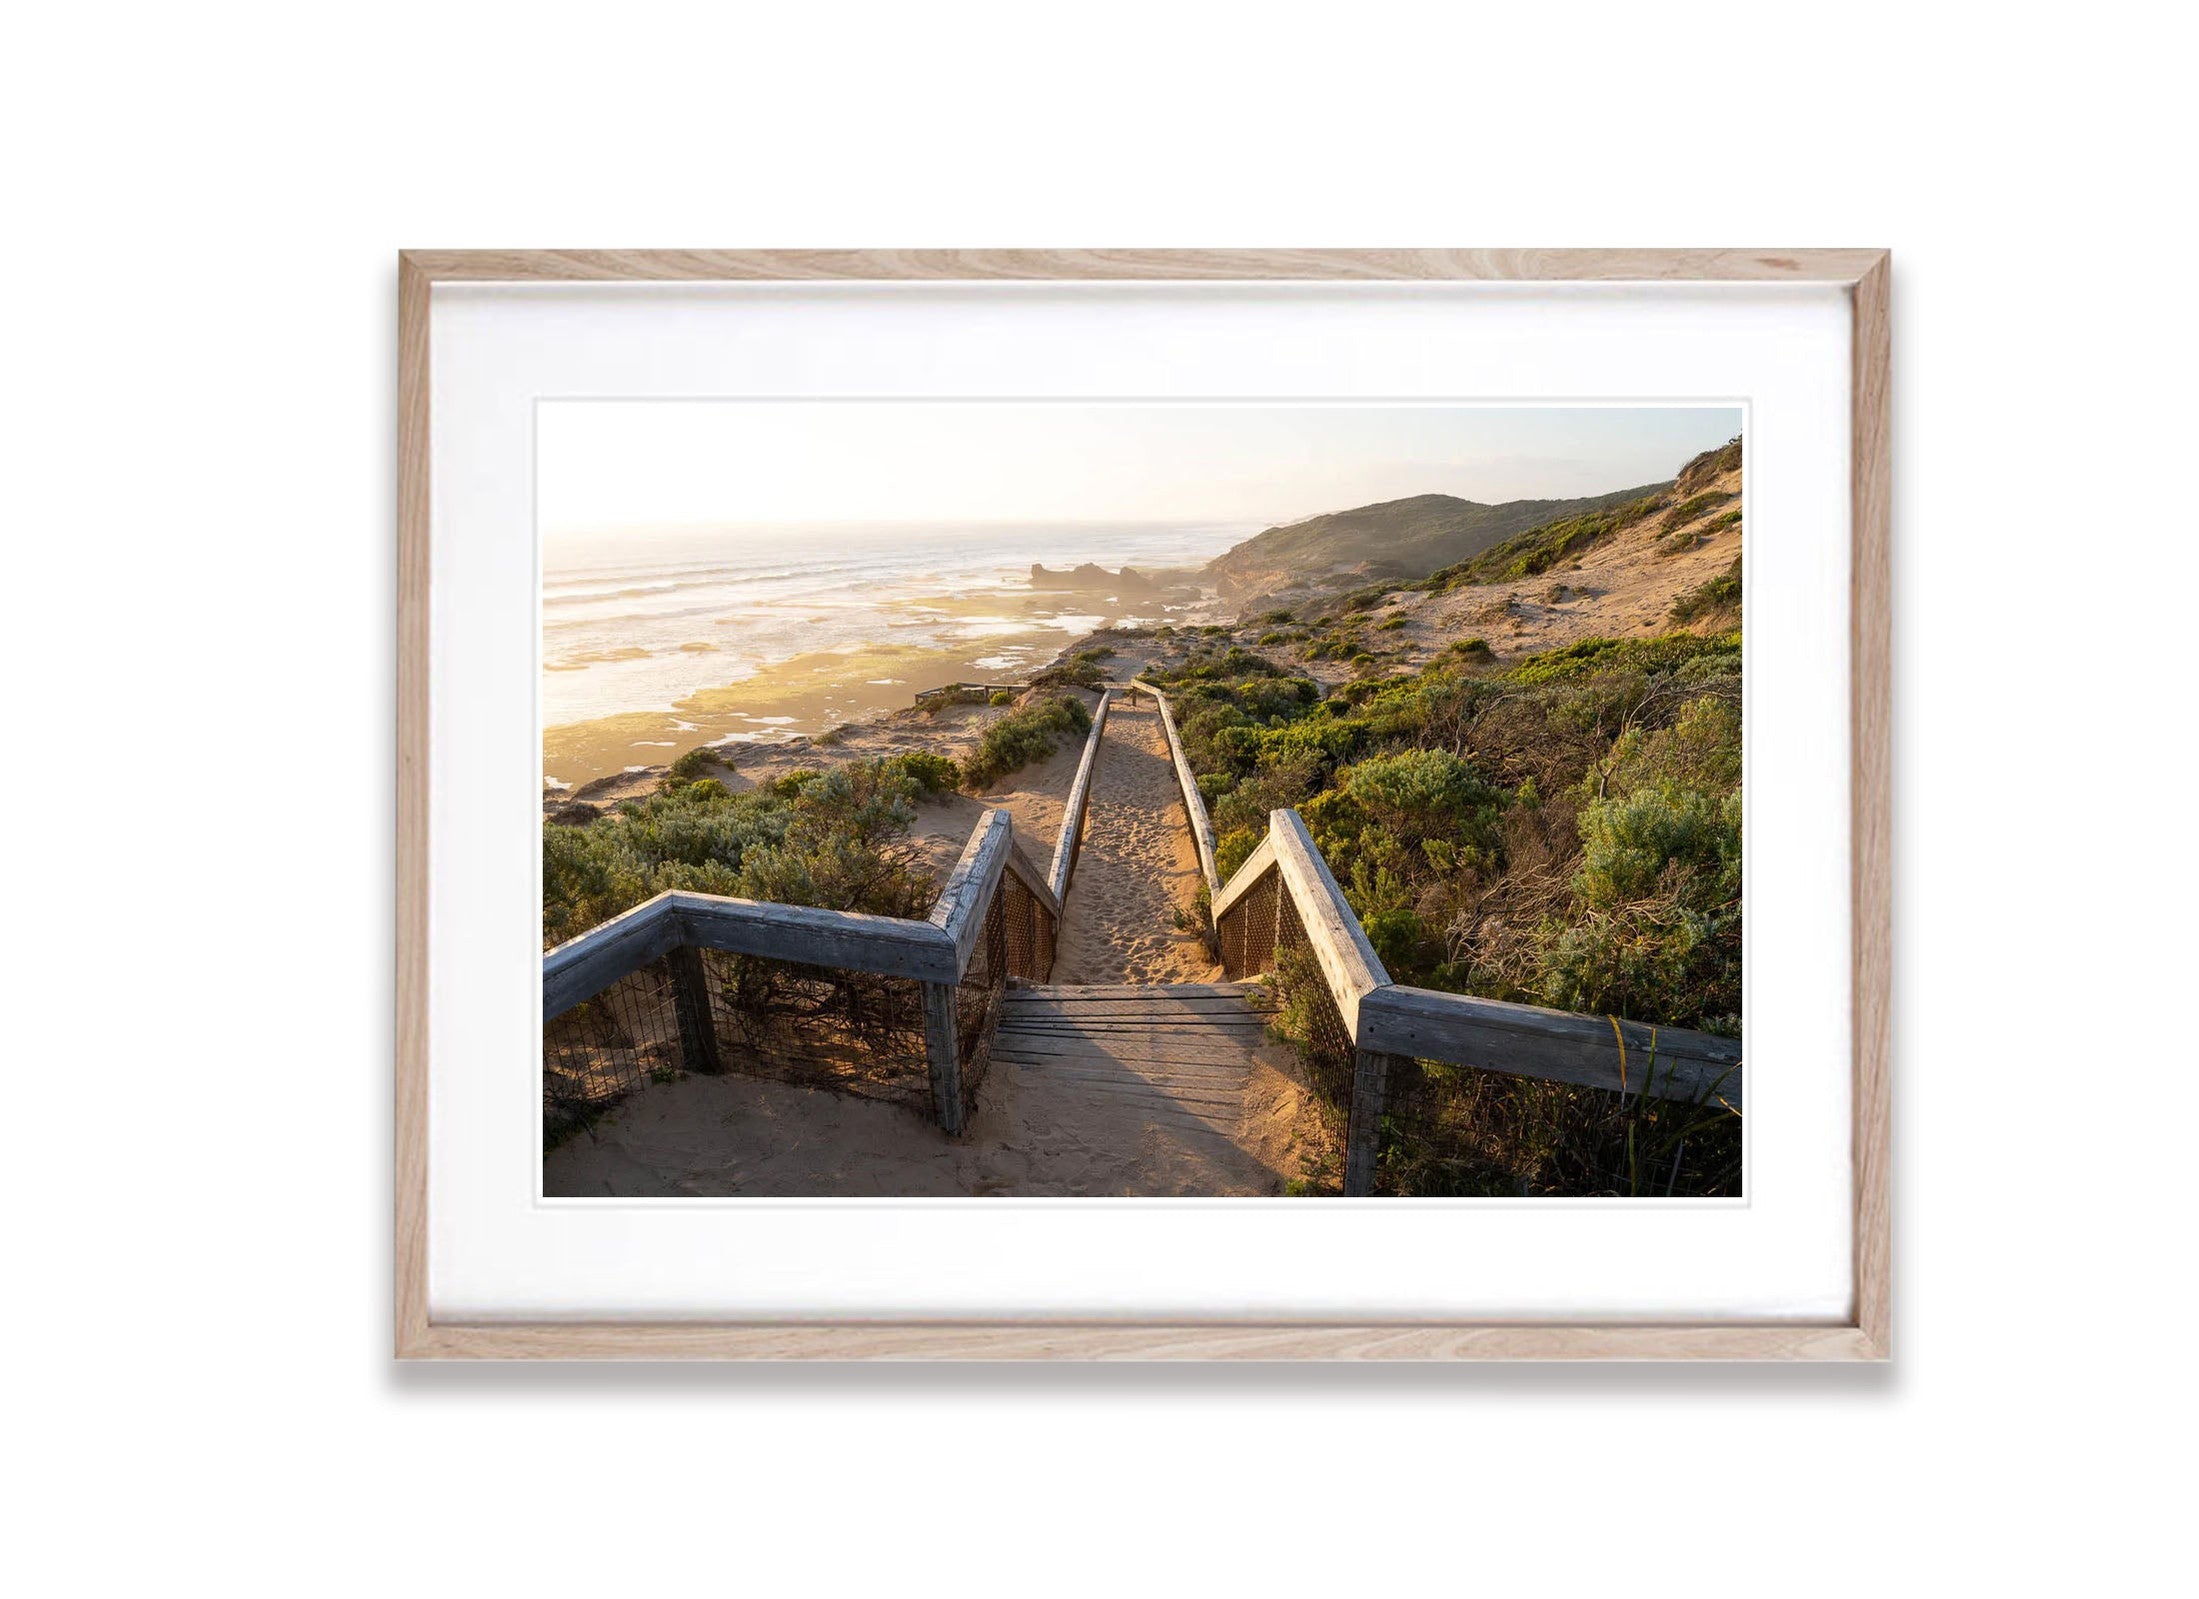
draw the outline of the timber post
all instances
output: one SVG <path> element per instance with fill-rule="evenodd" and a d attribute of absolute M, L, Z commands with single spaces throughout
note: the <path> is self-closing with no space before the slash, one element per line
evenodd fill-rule
<path fill-rule="evenodd" d="M 715 1075 L 723 1071 L 709 999 L 708 986 L 699 948 L 682 943 L 667 954 L 683 1065 L 690 1072 Z"/>
<path fill-rule="evenodd" d="M 1373 1195 L 1390 1055 L 1359 1048 L 1354 1055 L 1353 1087 L 1348 1126 L 1343 1189 L 1345 1197 L 1363 1197 Z"/>
<path fill-rule="evenodd" d="M 957 984 L 927 983 L 923 984 L 926 1050 L 936 1117 L 942 1129 L 950 1135 L 960 1135 L 964 1125 L 960 1062 L 959 1035 L 956 1013 Z"/>

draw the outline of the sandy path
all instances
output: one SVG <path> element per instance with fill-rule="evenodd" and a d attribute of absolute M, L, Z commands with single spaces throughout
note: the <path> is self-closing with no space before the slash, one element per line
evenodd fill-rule
<path fill-rule="evenodd" d="M 1060 984 L 1216 981 L 1221 974 L 1199 935 L 1176 927 L 1177 911 L 1189 918 L 1200 881 L 1197 856 L 1156 711 L 1117 702 L 1111 706 L 1090 798 L 1082 850 L 1068 896 L 1051 981 Z"/>

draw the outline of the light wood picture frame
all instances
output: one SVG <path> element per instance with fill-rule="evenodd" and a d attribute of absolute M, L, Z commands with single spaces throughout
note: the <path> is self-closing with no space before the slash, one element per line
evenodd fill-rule
<path fill-rule="evenodd" d="M 1873 1362 L 1890 1356 L 1889 1039 L 1891 952 L 1889 253 L 1879 249 L 1717 250 L 996 250 L 937 251 L 414 250 L 399 255 L 395 1352 L 399 1358 L 652 1359 L 1804 1360 Z M 431 604 L 430 295 L 439 284 L 747 281 L 1434 282 L 1438 281 L 1794 283 L 1842 288 L 1852 308 L 1850 569 L 1852 1170 L 1853 1302 L 1846 1318 L 1818 1324 L 1710 1322 L 1653 1324 L 1468 1322 L 1006 1321 L 501 1322 L 464 1324 L 432 1319 L 429 1304 L 429 761 L 429 621 Z"/>

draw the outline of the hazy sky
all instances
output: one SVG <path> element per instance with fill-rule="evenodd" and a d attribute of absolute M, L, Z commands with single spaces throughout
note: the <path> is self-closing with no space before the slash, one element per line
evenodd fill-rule
<path fill-rule="evenodd" d="M 846 522 L 1140 522 L 1273 524 L 1376 501 L 1438 491 L 1486 502 L 1590 495 L 1670 477 L 1687 458 L 1741 432 L 1738 407 L 1530 407 L 887 402 L 559 401 L 538 406 L 538 514 L 545 537 L 628 528 Z"/>

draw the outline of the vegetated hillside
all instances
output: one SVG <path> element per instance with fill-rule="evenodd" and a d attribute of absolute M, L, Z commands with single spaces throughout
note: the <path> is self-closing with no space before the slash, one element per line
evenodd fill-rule
<path fill-rule="evenodd" d="M 1598 510 L 1571 514 L 1526 529 L 1473 556 L 1414 580 L 1379 579 L 1339 593 L 1333 582 L 1275 608 L 1253 611 L 1236 629 L 1213 632 L 1261 648 L 1324 683 L 1425 665 L 1458 641 L 1479 639 L 1493 658 L 1509 659 L 1590 639 L 1650 636 L 1680 626 L 1705 634 L 1731 630 L 1739 621 L 1743 532 L 1742 441 L 1736 440 L 1692 459 L 1668 489 Z"/>
<path fill-rule="evenodd" d="M 1315 576 L 1361 568 L 1373 574 L 1412 578 L 1469 558 L 1524 530 L 1563 517 L 1576 516 L 1643 498 L 1672 485 L 1648 485 L 1576 500 L 1523 500 L 1491 505 L 1442 494 L 1429 494 L 1329 513 L 1263 531 L 1210 562 L 1204 573 L 1228 595 L 1273 592 Z"/>
<path fill-rule="evenodd" d="M 580 805 L 572 826 L 552 818 L 543 829 L 543 940 L 546 947 L 576 935 L 664 891 L 678 889 L 797 905 L 906 917 L 924 916 L 936 890 L 907 842 L 918 800 L 953 787 L 961 775 L 954 762 L 924 752 L 859 762 L 824 771 L 803 768 L 751 791 L 734 793 L 713 773 L 712 751 L 703 747 L 671 763 L 654 795 L 623 802 L 608 815 Z"/>
<path fill-rule="evenodd" d="M 1333 692 L 1249 649 L 1202 639 L 1158 678 L 1176 695 L 1179 727 L 1218 831 L 1217 863 L 1225 879 L 1251 854 L 1276 808 L 1298 809 L 1393 980 L 1440 989 L 1729 1034 L 1739 1033 L 1741 998 L 1741 634 L 1671 633 L 1648 639 L 1595 639 L 1499 664 L 1480 640 L 1461 640 L 1434 662 L 1404 674 L 1356 678 Z M 1385 1119 L 1379 1186 L 1399 1193 L 1728 1194 L 1739 1192 L 1739 1118 L 1714 1101 L 1696 1105 L 1409 1063 L 1393 1067 L 1397 1114 Z M 1284 959 L 1276 967 L 1284 1030 L 1300 1042 L 1316 1085 L 1349 1081 L 1347 1062 L 1322 1062 L 1318 968 Z"/>
<path fill-rule="evenodd" d="M 1741 631 L 1742 445 L 1738 439 L 1691 460 L 1665 488 L 1540 521 L 1418 580 L 1386 580 L 1259 612 L 1233 627 L 1155 628 L 1152 678 L 1174 687 L 1179 725 L 1215 824 L 1224 879 L 1251 853 L 1276 808 L 1299 810 L 1393 979 L 1422 986 L 1724 1034 L 1740 1030 Z M 1388 1193 L 1738 1193 L 1739 1119 L 1723 1109 L 1412 1064 L 1396 1067 L 1407 1107 L 1386 1118 L 1378 1185 Z M 1302 1042 L 1314 1084 L 1348 1080 L 1348 1059 L 1322 1072 L 1317 973 L 1278 963 L 1284 1029 Z"/>

